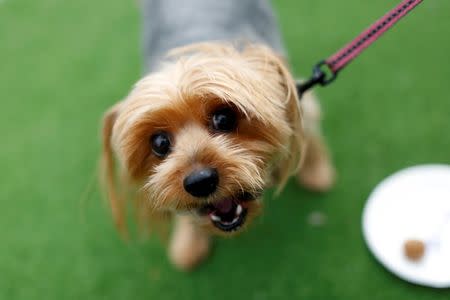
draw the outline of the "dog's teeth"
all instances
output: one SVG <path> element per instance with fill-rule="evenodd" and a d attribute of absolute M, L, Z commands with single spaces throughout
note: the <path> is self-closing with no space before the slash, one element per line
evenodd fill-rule
<path fill-rule="evenodd" d="M 238 221 L 239 217 L 235 217 L 237 218 L 234 218 L 230 224 L 232 224 Z"/>
<path fill-rule="evenodd" d="M 213 221 L 220 222 L 221 220 L 221 218 L 220 217 L 213 214 L 210 215 L 210 216 Z"/>
<path fill-rule="evenodd" d="M 239 203 L 236 210 L 236 213 L 238 216 L 242 213 L 243 209 L 241 205 Z"/>

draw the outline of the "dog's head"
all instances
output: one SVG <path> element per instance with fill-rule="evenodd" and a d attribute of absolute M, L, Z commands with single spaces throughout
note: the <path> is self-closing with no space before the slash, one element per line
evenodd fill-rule
<path fill-rule="evenodd" d="M 299 164 L 302 132 L 299 107 L 294 80 L 280 58 L 265 46 L 248 46 L 240 50 L 223 44 L 201 44 L 177 50 L 159 70 L 145 77 L 136 84 L 126 99 L 113 107 L 106 115 L 104 121 L 104 152 L 105 170 L 113 212 L 118 224 L 122 223 L 121 205 L 116 193 L 113 156 L 117 157 L 122 169 L 122 178 L 135 184 L 148 207 L 157 212 L 190 213 L 204 227 L 216 233 L 228 234 L 244 227 L 261 209 L 261 196 L 264 189 L 273 183 L 281 187 Z"/>

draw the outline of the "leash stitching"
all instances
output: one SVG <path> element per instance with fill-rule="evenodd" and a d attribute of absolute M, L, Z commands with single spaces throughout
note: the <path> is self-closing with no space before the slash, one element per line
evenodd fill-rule
<path fill-rule="evenodd" d="M 422 0 L 403 0 L 400 4 L 393 9 L 363 32 L 355 39 L 329 58 L 327 60 L 319 62 L 313 69 L 313 74 L 311 78 L 305 82 L 297 84 L 297 88 L 299 95 L 303 94 L 306 91 L 318 84 L 325 86 L 334 81 L 340 71 L 372 44 L 397 22 L 418 5 L 424 1 Z M 328 72 L 324 71 L 324 66 L 328 67 Z"/>
<path fill-rule="evenodd" d="M 373 25 L 373 26 L 369 28 L 369 32 L 364 35 L 353 42 L 343 50 L 337 53 L 338 57 L 336 59 L 336 55 L 332 56 L 331 59 L 327 60 L 327 64 L 332 68 L 333 72 L 339 71 L 343 66 L 336 68 L 336 65 L 359 49 L 362 45 L 370 39 L 375 36 L 381 31 L 386 28 L 387 25 L 394 21 L 398 21 L 397 17 L 403 13 L 415 3 L 418 1 L 416 0 L 407 0 L 409 1 L 402 5 L 401 4 L 399 8 L 395 8 L 393 12 L 391 12 L 385 17 L 375 23 L 376 24 L 378 23 L 378 25 Z"/>

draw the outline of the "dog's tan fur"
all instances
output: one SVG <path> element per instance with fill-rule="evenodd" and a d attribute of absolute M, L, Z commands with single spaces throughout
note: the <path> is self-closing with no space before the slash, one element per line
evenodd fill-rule
<path fill-rule="evenodd" d="M 319 129 L 320 109 L 313 96 L 309 94 L 302 100 L 303 118 L 296 92 L 295 83 L 283 61 L 270 49 L 261 45 L 251 45 L 239 50 L 232 46 L 218 43 L 204 43 L 174 50 L 165 64 L 157 71 L 145 77 L 137 83 L 125 100 L 121 101 L 107 112 L 104 119 L 103 142 L 104 176 L 114 218 L 119 229 L 124 230 L 124 213 L 125 203 L 123 195 L 132 185 L 141 201 L 140 209 L 146 212 L 139 215 L 150 218 L 163 214 L 174 216 L 176 220 L 169 250 L 171 261 L 181 269 L 189 269 L 195 266 L 207 256 L 210 246 L 210 234 L 223 234 L 206 218 L 189 212 L 198 207 L 200 201 L 183 190 L 183 178 L 193 170 L 201 166 L 215 167 L 220 172 L 220 181 L 217 191 L 206 200 L 212 202 L 244 190 L 257 193 L 270 186 L 274 185 L 281 189 L 292 174 L 299 173 L 298 179 L 309 188 L 321 191 L 328 189 L 333 183 L 334 173 Z M 209 125 L 211 112 L 221 106 L 229 106 L 238 111 L 239 118 L 237 132 L 218 134 L 211 132 Z M 149 143 L 150 135 L 159 130 L 170 132 L 174 141 L 171 154 L 163 160 L 153 155 Z M 245 203 L 249 213 L 245 226 L 261 211 L 261 200 Z M 115 159 L 118 163 L 120 172 L 115 171 Z M 298 171 L 303 157 L 304 169 Z"/>

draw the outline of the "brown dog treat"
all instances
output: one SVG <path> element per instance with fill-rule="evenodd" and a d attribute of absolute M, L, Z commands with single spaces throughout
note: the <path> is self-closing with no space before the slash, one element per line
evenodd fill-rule
<path fill-rule="evenodd" d="M 424 242 L 420 240 L 410 239 L 411 240 L 407 240 L 404 244 L 404 252 L 406 256 L 409 260 L 417 262 L 418 261 L 422 259 L 425 253 L 425 246 Z"/>

